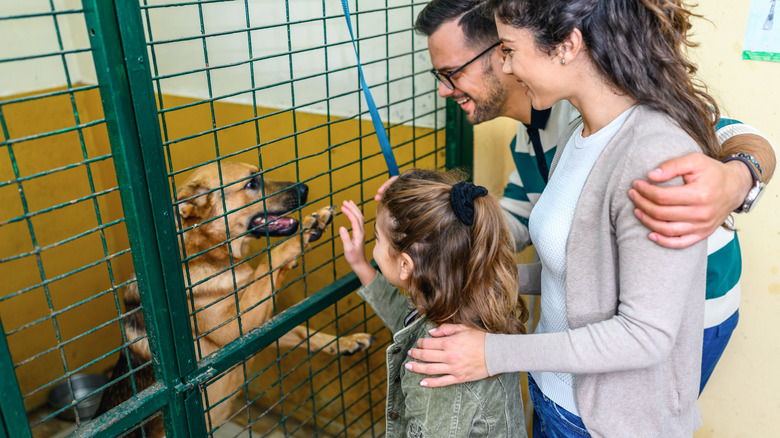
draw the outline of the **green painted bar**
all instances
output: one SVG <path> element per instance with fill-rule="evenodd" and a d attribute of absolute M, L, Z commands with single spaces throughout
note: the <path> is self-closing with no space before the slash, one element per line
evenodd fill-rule
<path fill-rule="evenodd" d="M 169 396 L 165 393 L 171 391 L 158 382 L 120 405 L 93 420 L 75 431 L 69 438 L 115 437 L 120 435 L 165 406 L 165 401 Z"/>
<path fill-rule="evenodd" d="M 195 369 L 195 359 L 179 259 L 175 228 L 170 212 L 172 203 L 167 188 L 166 174 L 159 131 L 143 32 L 140 22 L 140 10 L 137 3 L 123 2 L 112 3 L 95 0 L 84 0 L 85 14 L 90 33 L 101 94 L 127 225 L 151 347 L 155 355 L 153 361 L 157 377 L 165 386 L 173 386 L 182 375 Z M 156 392 L 156 397 L 166 397 L 168 408 L 164 417 L 168 435 L 172 437 L 200 436 L 205 434 L 203 415 L 187 419 L 183 396 L 172 392 Z M 134 424 L 144 419 L 141 412 L 125 411 L 127 424 Z M 158 187 L 154 192 L 149 187 Z"/>
<path fill-rule="evenodd" d="M 473 171 L 473 127 L 466 119 L 465 113 L 460 109 L 458 104 L 451 99 L 447 99 L 446 104 L 446 167 L 449 169 L 456 167 L 460 167 L 468 171 L 470 176 Z"/>
<path fill-rule="evenodd" d="M 8 346 L 2 322 L 0 319 L 0 395 L 0 421 L 2 421 L 2 426 L 0 429 L 5 434 L 0 436 L 18 437 L 20 438 L 31 437 L 31 432 L 29 428 L 25 413 L 25 409 L 21 393 L 14 371 L 14 364 Z"/>

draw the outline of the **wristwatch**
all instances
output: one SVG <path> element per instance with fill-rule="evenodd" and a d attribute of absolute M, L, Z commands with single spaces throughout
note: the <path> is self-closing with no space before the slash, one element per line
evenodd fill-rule
<path fill-rule="evenodd" d="M 748 155 L 740 153 L 732 155 L 724 160 L 723 163 L 724 163 L 734 160 L 742 161 L 748 168 L 752 176 L 754 182 L 754 186 L 749 191 L 742 205 L 733 212 L 737 213 L 746 213 L 752 210 L 761 196 L 766 185 L 761 179 L 759 175 L 756 171 L 762 172 L 755 159 Z"/>

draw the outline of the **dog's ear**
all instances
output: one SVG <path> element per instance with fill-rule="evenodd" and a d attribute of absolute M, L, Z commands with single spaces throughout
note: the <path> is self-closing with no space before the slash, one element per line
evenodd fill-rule
<path fill-rule="evenodd" d="M 179 213 L 182 219 L 204 217 L 207 213 L 209 204 L 208 195 L 202 195 L 209 189 L 195 182 L 191 182 L 179 188 L 177 195 L 177 200 L 185 200 L 178 205 Z"/>

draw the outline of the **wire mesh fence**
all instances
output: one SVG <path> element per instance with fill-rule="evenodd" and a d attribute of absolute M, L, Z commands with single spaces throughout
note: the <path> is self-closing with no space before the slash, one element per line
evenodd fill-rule
<path fill-rule="evenodd" d="M 122 343 L 120 289 L 127 285 L 132 266 L 128 241 L 97 84 L 81 80 L 94 72 L 83 13 L 78 2 L 6 2 L 1 6 L 0 37 L 4 42 L 0 71 L 3 80 L 0 107 L 1 144 L 0 187 L 0 241 L 0 312 L 11 357 L 18 387 L 2 394 L 20 394 L 25 408 L 33 413 L 32 428 L 72 411 L 76 425 L 84 424 L 86 412 L 59 405 L 46 414 L 34 410 L 46 403 L 48 394 L 59 385 L 67 385 L 68 393 L 86 401 L 90 395 L 72 384 L 70 376 L 103 371 L 112 360 L 108 355 Z"/>
<path fill-rule="evenodd" d="M 2 424 L 7 436 L 49 436 L 72 433 L 76 436 L 160 436 L 163 425 L 168 436 L 383 436 L 386 380 L 383 351 L 392 340 L 381 322 L 360 299 L 334 230 L 349 223 L 334 207 L 351 198 L 364 208 L 371 240 L 375 192 L 388 176 L 361 91 L 351 43 L 339 2 L 306 0 L 268 1 L 235 0 L 108 2 L 93 0 L 6 1 L 0 7 L 0 39 L 19 42 L 0 47 L 0 141 L 0 279 L 0 318 L 4 334 L 0 349 L 0 370 L 3 374 Z M 425 40 L 412 32 L 413 21 L 425 1 L 350 1 L 361 61 L 400 167 L 440 168 L 455 163 L 445 149 L 445 109 L 430 75 Z M 86 373 L 106 377 L 83 391 L 75 378 Z M 54 406 L 47 398 L 56 386 L 63 385 L 66 403 Z M 103 395 L 93 412 L 81 409 Z"/>

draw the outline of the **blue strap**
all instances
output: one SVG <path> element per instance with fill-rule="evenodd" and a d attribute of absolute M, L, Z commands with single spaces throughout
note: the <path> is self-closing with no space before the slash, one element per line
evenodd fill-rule
<path fill-rule="evenodd" d="M 397 166 L 390 143 L 380 116 L 369 89 L 366 83 L 360 62 L 352 28 L 348 4 L 347 0 L 342 0 L 342 4 L 348 28 L 352 39 L 352 43 L 356 56 L 362 90 L 363 90 L 376 133 L 391 177 L 400 174 Z"/>
<path fill-rule="evenodd" d="M 539 111 L 531 108 L 531 124 L 524 124 L 529 138 L 532 144 L 537 162 L 537 166 L 545 184 L 548 184 L 549 171 L 544 151 L 539 132 L 540 129 L 545 129 L 548 120 L 551 113 L 551 108 Z"/>

